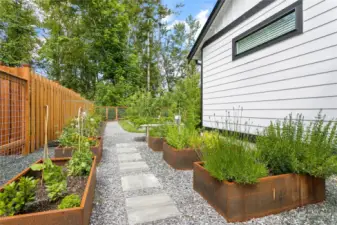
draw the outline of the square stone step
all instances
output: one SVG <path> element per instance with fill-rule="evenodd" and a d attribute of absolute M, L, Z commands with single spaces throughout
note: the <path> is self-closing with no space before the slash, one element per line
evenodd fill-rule
<path fill-rule="evenodd" d="M 145 196 L 141 196 L 129 198 L 126 199 L 126 209 L 127 211 L 129 224 L 132 225 L 142 223 L 150 222 L 180 215 L 180 213 L 171 198 L 167 194 L 163 193 L 161 194 L 149 195 Z"/>
<path fill-rule="evenodd" d="M 134 147 L 120 147 L 118 148 L 117 149 L 117 154 L 131 153 L 135 153 L 139 151 Z"/>
<path fill-rule="evenodd" d="M 149 168 L 147 164 L 143 161 L 138 161 L 136 162 L 124 162 L 120 163 L 120 171 L 122 172 L 126 172 L 142 170 L 149 170 Z"/>
<path fill-rule="evenodd" d="M 135 175 L 125 176 L 121 178 L 123 191 L 130 191 L 148 188 L 162 187 L 161 186 L 157 178 L 152 174 L 141 174 L 139 175 Z"/>
<path fill-rule="evenodd" d="M 128 154 L 119 154 L 118 157 L 119 162 L 132 161 L 142 160 L 140 153 L 130 153 Z"/>

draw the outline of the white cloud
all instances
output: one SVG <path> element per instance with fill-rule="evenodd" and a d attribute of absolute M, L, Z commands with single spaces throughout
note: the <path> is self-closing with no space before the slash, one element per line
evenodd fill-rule
<path fill-rule="evenodd" d="M 197 37 L 199 35 L 208 18 L 209 10 L 207 9 L 205 10 L 201 10 L 196 16 L 197 21 L 199 21 L 200 25 L 200 27 L 197 33 Z"/>
<path fill-rule="evenodd" d="M 165 17 L 160 21 L 163 23 L 169 23 L 173 21 L 174 17 L 174 16 L 175 15 L 171 14 Z"/>

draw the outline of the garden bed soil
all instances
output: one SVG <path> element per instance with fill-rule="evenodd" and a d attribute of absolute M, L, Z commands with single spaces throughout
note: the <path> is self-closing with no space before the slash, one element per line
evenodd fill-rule
<path fill-rule="evenodd" d="M 195 150 L 193 149 L 184 149 L 178 150 L 175 148 L 171 146 L 166 142 L 164 142 L 163 145 L 163 158 L 172 168 L 180 170 L 192 170 L 193 168 L 193 163 L 198 161 L 200 160 Z"/>
<path fill-rule="evenodd" d="M 55 158 L 59 158 L 72 157 L 72 156 L 74 149 L 75 148 L 69 147 L 63 147 L 59 146 L 55 148 L 54 152 L 54 156 Z M 92 152 L 96 157 L 97 159 L 97 163 L 99 163 L 100 162 L 102 158 L 103 146 L 103 137 L 99 137 L 97 138 L 98 142 L 98 144 L 99 145 L 90 147 L 90 148 Z"/>
<path fill-rule="evenodd" d="M 67 177 L 68 186 L 67 190 L 69 194 L 75 193 L 81 195 L 82 198 L 80 207 L 58 210 L 57 206 L 60 202 L 49 203 L 45 190 L 39 183 L 35 202 L 28 205 L 24 212 L 25 214 L 16 215 L 11 217 L 0 217 L 0 225 L 46 225 L 44 224 L 53 225 L 89 225 L 93 202 L 96 183 L 96 158 L 95 156 L 90 173 L 88 177 Z M 31 176 L 39 178 L 41 177 L 41 172 L 32 171 L 30 168 L 27 168 L 6 184 L 6 185 L 14 181 L 18 181 L 23 176 Z M 62 158 L 60 159 L 51 159 L 56 164 L 62 166 L 66 164 L 71 158 Z M 35 163 L 42 163 L 41 159 Z M 3 191 L 3 187 L 1 187 L 0 192 Z"/>
<path fill-rule="evenodd" d="M 278 213 L 306 205 L 325 201 L 325 180 L 306 175 L 290 174 L 271 176 L 259 179 L 259 183 L 252 185 L 246 185 L 238 184 L 234 182 L 220 181 L 210 176 L 209 172 L 204 168 L 202 162 L 195 162 L 193 172 L 193 189 L 201 195 L 212 207 L 216 209 L 219 214 L 226 218 L 227 222 L 241 222 L 256 218 Z"/>
<path fill-rule="evenodd" d="M 148 141 L 148 147 L 152 149 L 152 150 L 157 152 L 159 151 L 163 151 L 163 146 L 164 138 L 154 137 L 149 136 Z"/>

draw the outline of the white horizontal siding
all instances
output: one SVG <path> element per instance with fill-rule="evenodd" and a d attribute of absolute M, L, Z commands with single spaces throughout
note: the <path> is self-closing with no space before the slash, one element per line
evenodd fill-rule
<path fill-rule="evenodd" d="M 300 35 L 254 53 L 232 62 L 232 39 L 296 1 L 297 0 L 278 0 L 230 31 L 208 46 L 203 51 L 203 123 L 204 127 L 215 127 L 224 124 L 226 115 L 235 108 L 243 108 L 240 124 L 247 122 L 250 126 L 240 129 L 255 133 L 269 125 L 271 120 L 282 119 L 290 113 L 296 114 L 301 113 L 309 121 L 315 118 L 321 108 L 328 119 L 337 118 L 337 1 L 327 0 L 303 0 L 304 33 Z M 235 120 L 237 114 L 230 120 Z M 236 2 L 239 4 L 241 0 Z"/>

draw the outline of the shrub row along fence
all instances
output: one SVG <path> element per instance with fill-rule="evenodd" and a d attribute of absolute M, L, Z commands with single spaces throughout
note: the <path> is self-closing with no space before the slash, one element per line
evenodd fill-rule
<path fill-rule="evenodd" d="M 61 131 L 63 127 L 69 120 L 77 115 L 79 106 L 85 110 L 89 110 L 93 108 L 93 103 L 83 98 L 77 93 L 33 72 L 28 64 L 18 68 L 8 67 L 0 65 L 0 157 L 6 156 L 25 155 L 30 153 L 43 146 L 44 142 L 44 123 L 45 119 L 46 105 L 50 106 L 49 107 L 48 136 L 48 141 L 57 139 L 58 135 Z"/>

